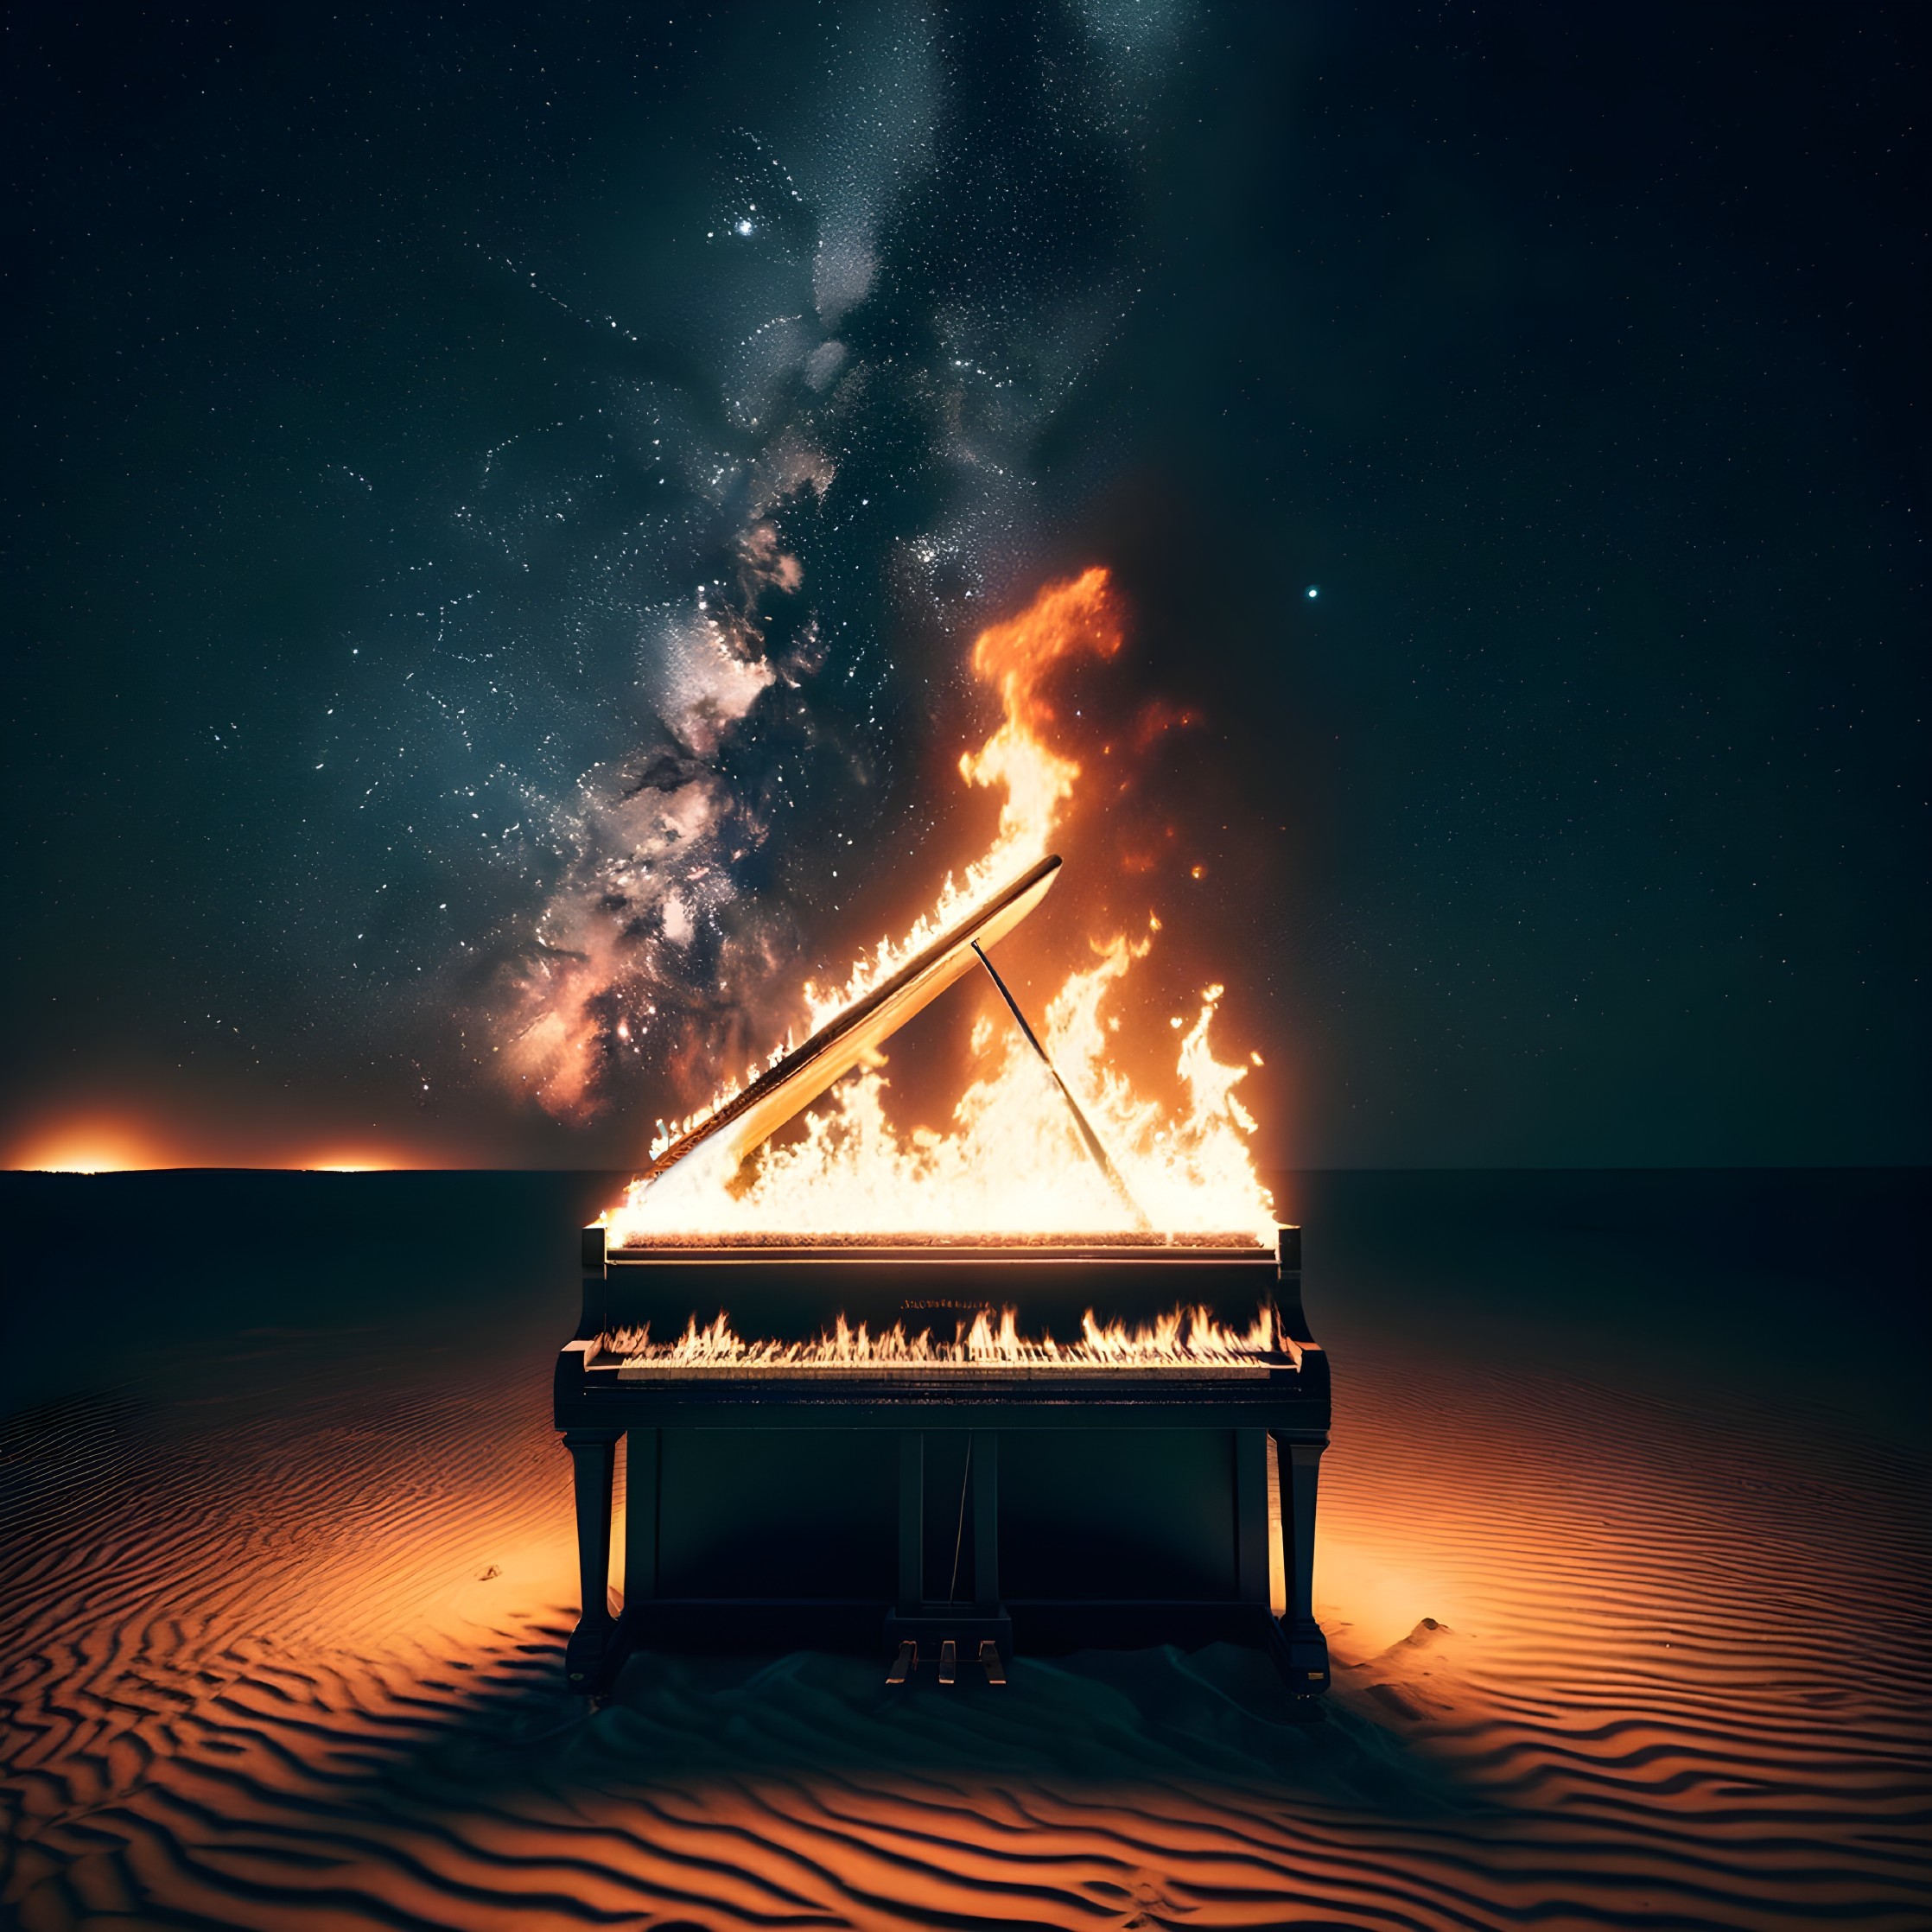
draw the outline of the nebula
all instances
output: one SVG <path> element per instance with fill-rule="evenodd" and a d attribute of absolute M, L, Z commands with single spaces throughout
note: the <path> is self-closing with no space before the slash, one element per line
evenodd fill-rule
<path fill-rule="evenodd" d="M 696 1103 L 785 1031 L 803 978 L 853 937 L 839 922 L 857 877 L 891 876 L 932 841 L 933 804 L 921 777 L 967 697 L 967 643 L 1037 586 L 1067 514 L 1104 471 L 1088 461 L 1041 467 L 1041 444 L 1135 297 L 1146 164 L 1141 136 L 1166 66 L 1185 47 L 1191 10 L 1091 7 L 1054 27 L 1038 59 L 992 84 L 993 22 L 884 13 L 848 23 L 819 69 L 670 167 L 666 186 L 690 207 L 675 283 L 594 291 L 579 260 L 483 258 L 483 270 L 595 346 L 558 421 L 486 450 L 450 516 L 453 550 L 420 569 L 435 586 L 432 640 L 365 639 L 394 675 L 383 696 L 330 712 L 319 769 L 342 772 L 402 851 L 467 846 L 468 883 L 426 931 L 391 905 L 381 917 L 391 996 L 427 1068 L 483 1076 L 571 1123 L 647 1098 L 653 1113 Z M 403 768 L 428 761 L 437 799 L 404 791 Z"/>

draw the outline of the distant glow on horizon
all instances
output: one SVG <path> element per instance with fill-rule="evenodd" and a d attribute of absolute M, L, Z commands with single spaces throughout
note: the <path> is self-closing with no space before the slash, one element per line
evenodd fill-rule
<path fill-rule="evenodd" d="M 393 1171 L 410 1163 L 378 1152 L 330 1150 L 327 1154 L 299 1162 L 302 1171 L 339 1173 L 353 1173 Z"/>
<path fill-rule="evenodd" d="M 40 1120 L 18 1127 L 0 1145 L 0 1171 L 90 1174 L 202 1168 L 350 1173 L 468 1166 L 474 1160 L 450 1147 L 414 1147 L 349 1135 L 303 1147 L 295 1133 L 215 1128 L 168 1119 L 163 1109 L 137 1110 L 84 1104 L 48 1109 Z"/>
<path fill-rule="evenodd" d="M 177 1165 L 160 1151 L 150 1131 L 143 1123 L 97 1113 L 31 1131 L 10 1150 L 7 1166 L 16 1170 L 84 1174 L 134 1171 Z"/>

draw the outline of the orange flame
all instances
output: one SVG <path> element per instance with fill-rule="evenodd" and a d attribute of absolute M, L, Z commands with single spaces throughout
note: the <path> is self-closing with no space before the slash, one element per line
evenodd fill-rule
<path fill-rule="evenodd" d="M 956 1104 L 950 1132 L 899 1134 L 886 1115 L 884 1076 L 877 1066 L 851 1075 L 804 1123 L 801 1139 L 759 1149 L 740 1175 L 694 1154 L 653 1183 L 635 1182 L 609 1219 L 617 1242 L 648 1241 L 655 1235 L 737 1231 L 1010 1233 L 1096 1232 L 1137 1226 L 1133 1211 L 1075 1135 L 1064 1096 L 1012 1029 L 982 1021 L 971 1042 L 982 1070 Z M 1218 1062 L 1207 1039 L 1222 986 L 1207 987 L 1181 1040 L 1176 1070 L 1187 1104 L 1177 1118 L 1138 1093 L 1117 1064 L 1118 989 L 1160 925 L 1150 916 L 1147 937 L 1095 942 L 1091 963 L 1071 972 L 1045 1009 L 1041 1041 L 1149 1222 L 1166 1233 L 1247 1231 L 1260 1243 L 1273 1240 L 1274 1214 L 1246 1144 L 1255 1124 L 1234 1092 L 1250 1067 Z M 996 836 L 986 856 L 944 882 L 932 907 L 898 939 L 884 938 L 836 988 L 804 988 L 808 1033 L 874 988 L 1046 851 L 1081 775 L 1081 765 L 1049 739 L 1056 718 L 1045 686 L 1055 666 L 1081 653 L 1112 659 L 1124 643 L 1121 611 L 1105 569 L 1045 588 L 1021 614 L 979 633 L 970 658 L 975 674 L 997 691 L 1003 716 L 991 736 L 958 766 L 968 784 L 1005 789 Z M 662 1127 L 653 1157 L 734 1096 L 733 1088 L 690 1119 Z M 1160 713 L 1152 737 L 1183 715 Z"/>
<path fill-rule="evenodd" d="M 736 1335 L 723 1312 L 702 1330 L 693 1318 L 675 1342 L 652 1344 L 646 1326 L 606 1335 L 598 1352 L 618 1357 L 620 1370 L 632 1375 L 710 1370 L 886 1371 L 912 1368 L 1069 1370 L 1195 1367 L 1218 1370 L 1300 1364 L 1300 1344 L 1277 1332 L 1273 1309 L 1264 1305 L 1246 1332 L 1219 1325 L 1205 1307 L 1178 1306 L 1148 1324 L 1130 1328 L 1118 1320 L 1103 1326 L 1089 1308 L 1079 1340 L 1062 1345 L 1046 1332 L 1036 1338 L 1020 1336 L 1016 1309 L 980 1310 L 970 1325 L 958 1324 L 952 1342 L 935 1342 L 929 1330 L 909 1336 L 901 1323 L 873 1337 L 863 1322 L 855 1329 L 840 1315 L 833 1331 L 805 1343 L 747 1342 Z"/>
<path fill-rule="evenodd" d="M 1043 693 L 1044 680 L 1056 663 L 1082 649 L 1109 658 L 1117 656 L 1124 640 L 1117 605 L 1105 569 L 1095 567 L 1071 582 L 1046 588 L 1020 616 L 981 632 L 970 657 L 974 674 L 997 689 L 1004 710 L 1003 722 L 978 753 L 962 755 L 959 770 L 969 782 L 983 786 L 1005 785 L 1007 796 L 1001 810 L 995 858 L 1001 867 L 1029 862 L 1042 855 L 1063 804 L 1071 799 L 1082 767 L 1057 752 L 1040 734 L 1055 716 Z"/>

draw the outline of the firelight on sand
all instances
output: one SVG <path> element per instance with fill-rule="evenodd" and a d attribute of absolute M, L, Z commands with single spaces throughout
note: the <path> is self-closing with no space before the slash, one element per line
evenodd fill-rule
<path fill-rule="evenodd" d="M 920 1128 L 903 1136 L 887 1116 L 884 1077 L 874 1065 L 846 1079 L 805 1122 L 802 1139 L 759 1148 L 740 1169 L 726 1150 L 681 1162 L 663 1178 L 634 1182 L 607 1220 L 613 1246 L 669 1235 L 762 1230 L 948 1235 L 1107 1232 L 1140 1226 L 1132 1207 L 1077 1138 L 1065 1098 L 1015 1027 L 988 1019 L 976 1027 L 971 1044 L 977 1070 L 944 1134 Z M 1179 1017 L 1178 1071 L 1187 1103 L 1176 1117 L 1139 1093 L 1115 1056 L 1123 982 L 1154 943 L 1160 922 L 1150 913 L 1143 930 L 1092 938 L 1090 962 L 1071 971 L 1045 1006 L 1039 1032 L 1046 1052 L 1152 1226 L 1165 1233 L 1247 1231 L 1261 1244 L 1274 1238 L 1273 1206 L 1255 1171 L 1248 1141 L 1256 1125 L 1236 1093 L 1253 1056 L 1232 1065 L 1217 1059 L 1208 1037 L 1223 986 L 1204 987 L 1192 1014 Z M 1054 716 L 1045 685 L 1055 667 L 1080 653 L 1112 659 L 1124 643 L 1119 603 L 1103 568 L 1044 588 L 1022 613 L 980 632 L 970 656 L 974 675 L 998 694 L 1003 716 L 991 736 L 958 766 L 968 785 L 1004 790 L 997 831 L 987 855 L 944 882 L 931 907 L 898 938 L 883 938 L 838 987 L 805 986 L 808 1034 L 816 1034 L 1044 860 L 1083 769 L 1052 741 Z M 732 1088 L 693 1117 L 664 1129 L 651 1149 L 654 1158 L 728 1106 L 742 1089 Z M 793 1048 L 789 1039 L 770 1057 L 773 1065 Z"/>

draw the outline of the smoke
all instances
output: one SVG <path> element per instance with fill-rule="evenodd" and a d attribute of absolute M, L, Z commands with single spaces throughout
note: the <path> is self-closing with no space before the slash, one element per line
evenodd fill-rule
<path fill-rule="evenodd" d="M 1105 462 L 1044 464 L 1040 448 L 1137 294 L 1146 119 L 1185 38 L 1185 8 L 1093 4 L 1029 13 L 1026 33 L 981 10 L 843 12 L 756 126 L 713 129 L 688 228 L 622 287 L 586 296 L 594 275 L 491 258 L 488 270 L 589 343 L 575 412 L 487 453 L 452 519 L 462 547 L 439 577 L 434 644 L 408 676 L 443 783 L 441 823 L 473 822 L 486 868 L 436 995 L 456 989 L 465 1058 L 567 1122 L 635 1099 L 649 1118 L 693 1104 L 782 1037 L 810 970 L 861 941 L 837 917 L 867 867 L 916 865 L 927 826 L 916 783 L 939 719 L 974 702 L 963 643 L 1026 596 L 1052 562 L 1056 529 Z"/>

